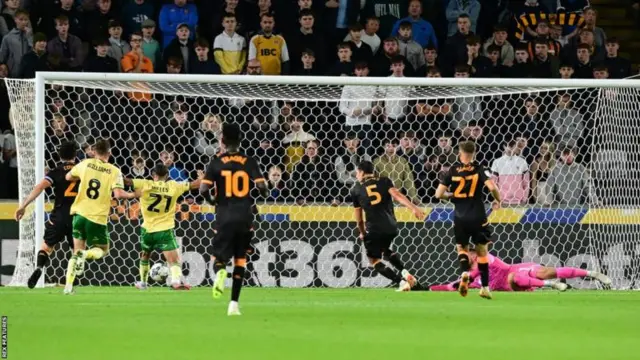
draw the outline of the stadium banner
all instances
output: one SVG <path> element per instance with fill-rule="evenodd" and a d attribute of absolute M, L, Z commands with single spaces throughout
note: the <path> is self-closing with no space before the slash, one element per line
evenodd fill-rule
<path fill-rule="evenodd" d="M 248 283 L 253 286 L 280 287 L 382 287 L 390 285 L 388 280 L 373 273 L 369 267 L 364 250 L 357 238 L 354 224 L 348 222 L 274 221 L 257 222 L 253 247 L 258 251 L 250 260 Z M 495 236 L 492 252 L 508 262 L 534 262 L 554 266 L 572 266 L 607 271 L 616 286 L 623 287 L 633 286 L 637 274 L 628 273 L 640 259 L 640 248 L 632 248 L 622 234 L 629 233 L 628 225 L 622 225 L 532 222 L 528 223 L 505 223 L 493 224 Z M 451 224 L 447 222 L 427 222 L 423 223 L 401 223 L 395 249 L 402 254 L 408 268 L 425 284 L 446 283 L 457 276 L 448 269 L 456 268 Z M 80 280 L 80 285 L 132 285 L 138 277 L 139 229 L 138 221 L 121 220 L 110 225 L 111 243 L 110 256 L 98 262 L 90 262 L 84 276 Z M 212 266 L 209 255 L 214 223 L 200 220 L 198 228 L 187 222 L 181 222 L 176 230 L 177 239 L 181 245 L 185 280 L 192 285 L 210 285 L 212 281 Z M 7 284 L 12 274 L 18 249 L 18 227 L 15 221 L 0 220 L 2 284 Z M 48 268 L 47 283 L 62 283 L 69 253 L 67 244 L 63 244 Z M 577 288 L 589 288 L 595 285 L 590 282 L 571 279 L 570 284 Z M 598 241 L 590 241 L 596 232 Z M 158 253 L 151 261 L 159 261 Z"/>

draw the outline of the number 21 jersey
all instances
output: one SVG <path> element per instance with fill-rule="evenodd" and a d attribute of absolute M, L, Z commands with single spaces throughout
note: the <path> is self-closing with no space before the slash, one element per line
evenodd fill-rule
<path fill-rule="evenodd" d="M 123 189 L 123 178 L 120 169 L 111 164 L 98 159 L 87 159 L 73 167 L 70 174 L 80 179 L 80 184 L 77 197 L 71 208 L 71 215 L 78 214 L 97 224 L 106 225 L 109 217 L 111 206 L 112 191 L 118 188 Z"/>
<path fill-rule="evenodd" d="M 479 164 L 475 162 L 468 164 L 457 162 L 450 167 L 449 171 L 441 174 L 440 180 L 440 184 L 445 185 L 452 194 L 451 201 L 455 206 L 455 212 L 454 219 L 458 220 L 486 222 L 487 216 L 484 201 L 484 184 L 490 177 L 489 171 Z"/>
<path fill-rule="evenodd" d="M 142 227 L 148 233 L 154 233 L 175 228 L 175 212 L 177 199 L 191 188 L 189 182 L 162 181 L 158 181 L 139 179 L 133 179 L 133 185 L 134 189 L 141 192 L 140 203 L 144 220 Z"/>

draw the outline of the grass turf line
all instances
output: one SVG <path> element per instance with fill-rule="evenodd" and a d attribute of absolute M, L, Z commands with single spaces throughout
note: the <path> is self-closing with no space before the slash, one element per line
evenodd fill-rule
<path fill-rule="evenodd" d="M 78 288 L 75 296 L 62 296 L 62 289 L 28 289 L 0 288 L 0 314 L 8 316 L 8 359 L 172 359 L 331 359 L 399 359 L 406 357 L 421 359 L 503 359 L 580 359 L 640 359 L 636 345 L 640 335 L 640 292 L 578 292 L 495 293 L 492 301 L 481 300 L 474 291 L 465 299 L 454 293 L 396 293 L 392 290 L 340 289 L 244 289 L 241 300 L 242 317 L 226 317 L 229 292 L 219 302 L 211 299 L 210 288 L 200 288 L 187 292 L 174 292 L 160 287 L 143 292 L 130 288 Z"/>

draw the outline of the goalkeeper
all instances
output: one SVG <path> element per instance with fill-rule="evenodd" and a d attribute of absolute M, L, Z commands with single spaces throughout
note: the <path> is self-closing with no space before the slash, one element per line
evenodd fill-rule
<path fill-rule="evenodd" d="M 539 264 L 533 263 L 508 264 L 496 256 L 489 254 L 489 264 L 491 275 L 489 287 L 493 291 L 532 291 L 536 288 L 549 287 L 561 291 L 567 290 L 567 285 L 555 279 L 586 278 L 592 278 L 597 280 L 605 286 L 611 285 L 611 280 L 605 275 L 596 271 L 590 271 L 577 268 L 565 267 L 553 268 L 555 267 L 546 267 Z M 444 285 L 434 285 L 430 287 L 430 291 L 457 291 L 459 281 Z M 475 252 L 470 252 L 471 261 L 475 264 L 470 274 L 472 279 L 477 280 L 479 272 L 475 263 L 476 256 Z M 476 282 L 472 280 L 471 288 L 478 288 Z"/>
<path fill-rule="evenodd" d="M 139 197 L 144 221 L 141 227 L 140 281 L 135 283 L 136 289 L 147 290 L 147 281 L 150 268 L 149 259 L 151 252 L 155 250 L 162 251 L 167 262 L 170 266 L 171 276 L 171 288 L 175 290 L 189 290 L 190 286 L 181 282 L 182 269 L 179 258 L 178 247 L 174 234 L 175 222 L 175 212 L 177 199 L 189 190 L 199 188 L 201 180 L 205 174 L 198 170 L 198 179 L 190 183 L 168 180 L 169 170 L 164 164 L 157 164 L 152 171 L 153 180 L 135 179 L 131 180 L 135 193 Z"/>

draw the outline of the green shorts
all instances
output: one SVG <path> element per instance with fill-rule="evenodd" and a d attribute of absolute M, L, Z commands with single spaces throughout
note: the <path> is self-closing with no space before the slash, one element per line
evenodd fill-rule
<path fill-rule="evenodd" d="M 173 229 L 149 233 L 143 228 L 141 228 L 141 251 L 149 253 L 154 250 L 163 251 L 169 251 L 176 250 L 178 247 L 177 242 L 174 235 Z"/>
<path fill-rule="evenodd" d="M 107 228 L 107 225 L 98 224 L 78 214 L 73 215 L 72 230 L 72 234 L 74 239 L 85 241 L 88 247 L 95 245 L 109 245 L 109 236 Z"/>

